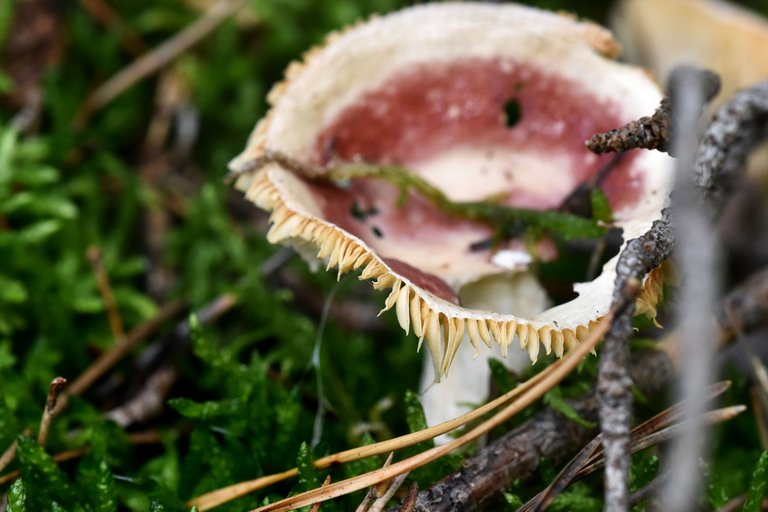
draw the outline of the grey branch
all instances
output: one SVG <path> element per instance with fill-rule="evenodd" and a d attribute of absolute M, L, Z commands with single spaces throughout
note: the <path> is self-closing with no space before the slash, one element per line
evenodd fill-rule
<path fill-rule="evenodd" d="M 748 157 L 758 144 L 765 140 L 768 133 L 768 80 L 736 93 L 731 100 L 717 110 L 703 136 L 698 150 L 694 172 L 694 181 L 709 205 L 711 215 L 716 216 L 733 190 L 735 183 L 742 174 Z"/>
<path fill-rule="evenodd" d="M 600 427 L 603 434 L 603 446 L 606 458 L 605 481 L 605 496 L 606 510 L 624 510 L 628 509 L 629 434 L 632 417 L 632 399 L 630 387 L 628 341 L 632 331 L 632 320 L 635 309 L 634 301 L 627 301 L 627 296 L 644 275 L 667 259 L 671 254 L 674 240 L 669 220 L 669 210 L 665 210 L 661 219 L 654 223 L 648 233 L 629 242 L 619 258 L 613 300 L 614 308 L 626 304 L 617 313 L 602 347 L 597 388 L 600 405 Z"/>
<path fill-rule="evenodd" d="M 674 211 L 672 217 L 677 247 L 675 257 L 681 277 L 678 299 L 675 310 L 678 327 L 679 373 L 677 393 L 682 404 L 683 421 L 682 426 L 684 434 L 672 441 L 668 461 L 669 477 L 660 493 L 662 503 L 661 510 L 673 512 L 684 512 L 695 508 L 698 492 L 702 485 L 699 463 L 701 457 L 706 456 L 707 424 L 701 419 L 706 409 L 707 396 L 706 389 L 713 379 L 718 329 L 714 313 L 720 297 L 720 245 L 717 232 L 705 210 L 706 196 L 695 189 L 693 177 L 697 148 L 699 144 L 699 116 L 706 99 L 705 81 L 700 73 L 690 68 L 679 68 L 672 73 L 669 90 L 675 106 L 673 114 L 673 147 L 677 156 L 674 195 Z"/>

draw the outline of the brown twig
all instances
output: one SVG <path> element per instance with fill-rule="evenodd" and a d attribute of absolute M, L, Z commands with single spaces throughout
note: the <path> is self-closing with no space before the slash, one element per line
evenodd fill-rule
<path fill-rule="evenodd" d="M 164 263 L 163 258 L 168 230 L 172 222 L 170 211 L 162 197 L 162 185 L 177 165 L 180 155 L 164 148 L 178 113 L 188 101 L 189 91 L 182 75 L 174 66 L 160 74 L 155 96 L 155 108 L 141 150 L 140 176 L 157 199 L 147 203 L 144 213 L 144 242 L 148 263 L 146 275 L 147 288 L 150 295 L 158 301 L 166 297 L 174 280 L 174 275 L 171 269 Z"/>
<path fill-rule="evenodd" d="M 53 415 L 58 414 L 67 405 L 69 396 L 78 396 L 113 367 L 134 348 L 153 332 L 163 324 L 180 313 L 183 309 L 184 305 L 182 301 L 173 301 L 164 305 L 154 317 L 143 323 L 129 333 L 109 351 L 104 353 L 71 383 L 67 390 L 62 394 L 53 411 Z"/>
<path fill-rule="evenodd" d="M 594 150 L 624 150 L 639 146 L 671 150 L 678 157 L 678 180 L 686 179 L 694 163 L 693 156 L 696 144 L 696 125 L 702 106 L 719 88 L 719 79 L 713 73 L 681 67 L 673 74 L 672 85 L 673 95 L 652 118 L 646 118 L 608 135 L 596 137 L 589 146 Z M 600 417 L 607 460 L 605 475 L 605 509 L 622 511 L 628 508 L 628 459 L 627 454 L 632 400 L 626 368 L 629 354 L 627 342 L 631 333 L 631 318 L 635 307 L 632 303 L 622 315 L 617 316 L 604 345 L 600 366 L 598 389 L 601 405 Z M 670 225 L 670 211 L 665 211 L 662 218 L 647 235 L 629 243 L 619 259 L 614 298 L 629 280 L 639 280 L 650 268 L 646 265 L 654 260 L 657 264 L 669 257 L 674 240 Z M 677 231 L 684 230 L 690 254 L 706 254 L 710 260 L 692 268 L 713 268 L 716 264 L 715 250 L 708 252 L 714 243 L 703 234 L 701 217 L 695 213 L 695 202 L 690 199 L 693 195 L 689 186 L 681 187 L 678 183 L 675 200 L 680 203 L 682 214 L 676 214 Z M 700 288 L 700 293 L 694 300 L 696 312 L 701 310 L 700 304 L 711 302 L 717 288 L 709 277 L 712 273 L 691 278 Z M 693 326 L 684 322 L 688 332 L 703 333 L 710 325 L 704 323 Z M 702 235 L 703 249 L 689 239 L 690 234 Z M 675 88 L 684 81 L 693 91 L 679 91 Z M 706 360 L 711 364 L 710 353 L 703 351 L 697 361 Z M 689 403 L 699 403 L 694 390 Z M 657 236 L 649 238 L 655 227 Z M 686 390 L 692 387 L 686 383 Z M 694 435 L 685 439 L 691 441 Z"/>
<path fill-rule="evenodd" d="M 625 126 L 602 133 L 595 134 L 584 143 L 592 152 L 599 154 L 612 152 L 619 153 L 638 148 L 667 152 L 671 155 L 676 156 L 675 150 L 671 145 L 671 120 L 673 105 L 670 98 L 664 98 L 659 106 L 652 116 L 646 116 L 632 121 Z M 704 89 L 705 102 L 710 100 L 720 91 L 720 80 L 718 75 L 705 70 L 702 74 Z"/>
<path fill-rule="evenodd" d="M 612 152 L 619 153 L 637 148 L 654 149 L 666 152 L 669 148 L 669 131 L 670 103 L 668 98 L 664 98 L 659 106 L 652 116 L 646 116 L 632 121 L 623 127 L 592 135 L 585 143 L 590 150 L 597 154 Z"/>
<path fill-rule="evenodd" d="M 142 353 L 134 373 L 142 376 L 138 388 L 129 400 L 118 407 L 108 412 L 106 416 L 124 428 L 148 420 L 162 411 L 166 398 L 178 376 L 173 359 L 189 348 L 190 332 L 189 321 L 186 319 L 178 323 L 174 329 L 151 344 Z M 224 293 L 195 312 L 201 326 L 205 326 L 215 321 L 238 304 L 238 298 L 233 293 Z"/>
<path fill-rule="evenodd" d="M 122 319 L 118 309 L 109 278 L 103 265 L 100 248 L 91 245 L 86 251 L 86 256 L 88 261 L 91 266 L 103 302 L 106 310 L 111 332 L 115 341 L 119 343 L 125 336 Z"/>
<path fill-rule="evenodd" d="M 763 404 L 765 396 L 765 391 L 760 389 L 757 385 L 753 385 L 750 389 L 750 398 L 752 406 L 754 412 L 755 420 L 761 445 L 763 449 L 768 449 L 768 411 Z"/>
<path fill-rule="evenodd" d="M 42 446 L 46 445 L 50 425 L 54 415 L 54 411 L 60 391 L 66 383 L 66 379 L 61 377 L 57 377 L 52 380 L 50 385 L 39 428 L 37 442 Z M 18 445 L 18 441 L 15 440 L 0 456 L 0 471 L 6 468 L 14 459 L 16 455 Z M 27 436 L 32 434 L 31 429 L 26 429 L 21 433 Z"/>
<path fill-rule="evenodd" d="M 58 463 L 64 462 L 82 457 L 90 451 L 90 446 L 84 446 L 82 447 L 65 451 L 52 456 L 53 460 Z M 19 470 L 15 470 L 4 475 L 0 475 L 0 486 L 4 485 L 13 481 L 22 475 Z"/>
<path fill-rule="evenodd" d="M 62 376 L 54 378 L 49 387 L 47 398 L 40 424 L 37 441 L 41 446 L 46 446 L 49 430 L 54 414 L 55 407 L 60 393 L 67 381 Z"/>
<path fill-rule="evenodd" d="M 228 18 L 247 4 L 247 0 L 220 0 L 199 18 L 183 30 L 147 54 L 136 60 L 96 89 L 81 108 L 76 121 L 76 126 L 82 126 L 93 111 L 97 110 L 110 102 L 138 82 L 153 74 L 203 39 Z"/>
<path fill-rule="evenodd" d="M 126 403 L 106 413 L 105 417 L 123 428 L 144 421 L 157 415 L 162 411 L 167 396 L 178 375 L 177 369 L 169 366 L 164 366 L 146 378 L 145 385 L 135 397 Z"/>
<path fill-rule="evenodd" d="M 312 505 L 309 512 L 320 512 L 321 503 L 319 502 Z M 321 487 L 325 487 L 329 485 L 331 482 L 331 476 L 327 475 Z"/>
<path fill-rule="evenodd" d="M 164 437 L 157 430 L 147 430 L 149 431 L 137 432 L 128 434 L 128 442 L 134 445 L 157 444 L 163 442 Z M 58 463 L 69 461 L 86 455 L 91 449 L 91 445 L 86 445 L 81 447 L 61 452 L 53 455 L 52 459 Z M 16 470 L 0 476 L 0 486 L 10 483 L 21 475 L 20 470 Z M 23 434 L 27 435 L 28 431 Z"/>
<path fill-rule="evenodd" d="M 87 12 L 95 19 L 111 31 L 118 33 L 121 46 L 136 58 L 147 51 L 147 46 L 141 38 L 138 33 L 133 30 L 131 26 L 125 23 L 119 15 L 108 3 L 103 0 L 80 0 L 79 2 L 83 9 Z"/>
<path fill-rule="evenodd" d="M 0 457 L 0 471 L 4 470 L 14 459 L 16 455 L 17 445 L 18 447 L 18 441 L 14 440 L 11 444 L 3 453 Z M 32 433 L 31 429 L 25 429 L 21 434 L 28 436 Z"/>
<path fill-rule="evenodd" d="M 419 488 L 417 482 L 414 481 L 409 488 L 408 493 L 406 497 L 400 505 L 399 512 L 414 512 L 416 505 L 419 492 Z"/>

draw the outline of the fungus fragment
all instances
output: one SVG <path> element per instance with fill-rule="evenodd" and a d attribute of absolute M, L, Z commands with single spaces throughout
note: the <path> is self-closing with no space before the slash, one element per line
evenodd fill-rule
<path fill-rule="evenodd" d="M 513 229 L 512 236 L 498 237 L 488 220 L 460 214 L 440 205 L 499 204 L 509 211 L 555 211 L 583 184 L 595 179 L 613 156 L 595 156 L 583 144 L 592 134 L 620 126 L 654 109 L 662 97 L 656 86 L 642 70 L 610 60 L 619 52 L 607 30 L 566 16 L 514 5 L 443 3 L 416 7 L 375 19 L 333 36 L 289 69 L 269 98 L 272 110 L 259 122 L 245 149 L 231 164 L 236 186 L 256 205 L 272 213 L 268 240 L 290 245 L 310 261 L 320 261 L 339 272 L 359 271 L 376 289 L 389 290 L 383 310 L 394 309 L 402 328 L 418 337 L 433 359 L 431 380 L 449 380 L 439 386 L 454 402 L 483 400 L 489 384 L 487 363 L 471 360 L 487 347 L 497 345 L 518 371 L 544 353 L 560 356 L 586 337 L 592 325 L 608 312 L 617 258 L 605 262 L 601 275 L 589 282 L 573 285 L 578 297 L 554 307 L 533 272 L 536 261 L 557 256 L 546 237 L 532 241 Z M 623 229 L 625 241 L 644 233 L 659 216 L 669 191 L 671 162 L 665 154 L 635 150 L 614 162 L 610 174 L 600 175 L 600 189 L 613 214 L 612 226 Z M 383 176 L 382 168 L 413 174 L 406 182 L 423 186 L 397 186 L 397 180 L 409 175 Z M 445 402 L 433 421 L 457 414 L 459 409 Z M 643 298 L 646 311 L 654 309 L 658 287 Z M 339 169 L 367 169 L 367 173 L 338 175 Z"/>

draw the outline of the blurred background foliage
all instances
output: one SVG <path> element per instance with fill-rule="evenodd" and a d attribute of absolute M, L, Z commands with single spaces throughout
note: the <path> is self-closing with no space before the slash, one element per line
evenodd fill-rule
<path fill-rule="evenodd" d="M 310 458 L 404 433 L 421 425 L 416 391 L 420 364 L 413 339 L 404 336 L 389 314 L 377 319 L 373 292 L 353 278 L 336 283 L 333 274 L 307 272 L 305 265 L 264 241 L 265 217 L 223 183 L 227 162 L 243 147 L 249 131 L 266 110 L 265 97 L 288 63 L 322 40 L 326 33 L 377 13 L 386 13 L 411 3 L 404 0 L 254 0 L 169 65 L 97 109 L 89 100 L 98 86 L 136 59 L 194 22 L 216 3 L 201 0 L 109 1 L 4 0 L 0 5 L 1 72 L 0 135 L 0 452 L 18 441 L 17 456 L 0 476 L 21 469 L 23 480 L 5 479 L 0 491 L 7 496 L 7 510 L 189 510 L 184 501 L 205 492 L 301 464 L 300 478 L 224 505 L 219 510 L 246 510 L 272 499 L 320 485 L 326 474 L 311 470 Z M 128 334 L 178 299 L 185 305 L 79 397 L 73 397 L 52 424 L 45 448 L 34 442 L 48 387 L 56 375 L 74 380 L 121 340 L 100 291 L 98 276 L 108 276 L 120 325 Z M 730 427 L 744 432 L 712 466 L 713 478 L 711 503 L 718 505 L 744 492 L 760 451 L 752 422 L 739 419 Z M 164 372 L 172 375 L 155 411 L 117 424 L 115 411 L 140 396 L 151 378 Z M 599 510 L 598 478 L 567 492 L 559 510 Z M 551 9 L 566 9 L 601 22 L 610 3 L 569 0 L 542 0 L 526 2 Z M 456 456 L 415 474 L 422 488 L 459 464 Z M 379 466 L 382 459 L 351 464 L 333 472 L 335 480 Z M 538 485 L 510 489 L 510 508 L 518 495 L 528 496 L 552 475 L 544 475 Z M 58 464 L 51 455 L 89 447 L 81 456 Z M 323 510 L 349 510 L 360 498 L 323 505 Z M 213 319 L 206 319 L 204 307 L 231 300 Z M 640 478 L 656 467 L 645 457 L 635 465 Z M 319 402 L 326 411 L 321 436 L 314 430 Z M 335 308 L 323 315 L 328 294 L 335 294 Z"/>

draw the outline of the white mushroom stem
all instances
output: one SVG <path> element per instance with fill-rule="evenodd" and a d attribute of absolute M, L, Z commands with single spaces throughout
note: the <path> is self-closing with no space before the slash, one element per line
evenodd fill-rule
<path fill-rule="evenodd" d="M 528 352 L 517 343 L 510 344 L 507 354 L 500 354 L 487 348 L 478 354 L 473 348 L 469 340 L 465 338 L 460 345 L 448 374 L 435 384 L 434 364 L 426 357 L 424 361 L 421 383 L 422 403 L 428 425 L 432 426 L 462 415 L 488 399 L 490 388 L 490 371 L 488 359 L 502 355 L 502 360 L 511 371 L 519 374 L 532 364 Z M 463 306 L 472 309 L 485 310 L 531 318 L 550 307 L 550 301 L 544 289 L 532 272 L 525 271 L 507 275 L 490 276 L 462 288 L 459 295 Z M 448 436 L 441 436 L 436 439 L 438 443 L 450 440 Z"/>

